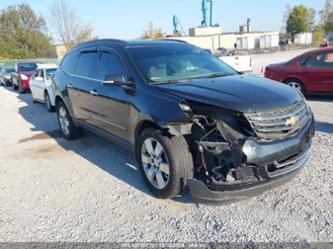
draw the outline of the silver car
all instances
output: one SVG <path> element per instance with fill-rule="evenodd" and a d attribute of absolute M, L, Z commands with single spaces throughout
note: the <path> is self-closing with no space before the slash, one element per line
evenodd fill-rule
<path fill-rule="evenodd" d="M 15 69 L 11 67 L 5 67 L 0 70 L 0 84 L 6 86 L 8 86 L 12 84 L 11 79 L 11 73 L 15 71 Z"/>

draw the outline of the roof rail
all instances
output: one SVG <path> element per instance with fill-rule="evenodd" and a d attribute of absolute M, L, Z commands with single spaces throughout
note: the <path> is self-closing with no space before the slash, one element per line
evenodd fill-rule
<path fill-rule="evenodd" d="M 158 39 L 158 41 L 171 41 L 176 42 L 183 43 L 187 44 L 189 42 L 183 41 L 185 40 L 175 39 L 167 39 L 163 38 L 165 39 Z"/>
<path fill-rule="evenodd" d="M 114 42 L 122 44 L 127 44 L 127 41 L 118 39 L 111 39 L 107 38 L 105 39 L 98 39 L 85 42 L 84 42 L 77 44 L 76 48 L 79 47 L 90 44 L 100 42 Z"/>

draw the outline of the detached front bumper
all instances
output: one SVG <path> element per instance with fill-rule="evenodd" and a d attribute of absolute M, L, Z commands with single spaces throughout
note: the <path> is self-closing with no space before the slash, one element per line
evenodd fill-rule
<path fill-rule="evenodd" d="M 265 177 L 247 182 L 241 183 L 232 183 L 221 186 L 218 190 L 212 189 L 199 180 L 193 179 L 188 182 L 188 185 L 194 202 L 210 204 L 217 204 L 222 203 L 226 204 L 253 197 L 287 182 L 294 178 L 307 161 L 310 156 L 311 152 L 312 139 L 314 135 L 314 118 L 295 136 L 278 142 L 266 144 L 251 144 L 257 148 L 253 151 L 257 152 L 247 159 L 247 163 L 251 165 L 259 165 L 258 167 Z M 271 170 L 269 165 L 275 164 L 276 166 L 275 170 Z"/>

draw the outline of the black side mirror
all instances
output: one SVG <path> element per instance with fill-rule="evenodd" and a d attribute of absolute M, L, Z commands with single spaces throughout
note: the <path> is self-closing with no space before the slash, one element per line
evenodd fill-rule
<path fill-rule="evenodd" d="M 122 73 L 119 73 L 115 74 L 107 75 L 104 81 L 103 82 L 104 85 L 121 84 L 119 85 L 124 84 L 129 84 L 129 82 L 126 78 L 125 75 L 121 74 Z"/>

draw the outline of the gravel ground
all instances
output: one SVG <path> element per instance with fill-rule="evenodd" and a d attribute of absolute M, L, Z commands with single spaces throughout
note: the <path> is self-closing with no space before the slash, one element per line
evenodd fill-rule
<path fill-rule="evenodd" d="M 8 89 L 0 88 L 0 146 L 1 150 L 0 163 L 0 242 L 21 241 L 40 241 L 97 242 L 101 241 L 134 242 L 145 242 L 149 241 L 168 242 L 253 241 L 257 242 L 278 241 L 301 241 L 316 242 L 333 241 L 333 185 L 332 181 L 333 177 L 333 98 L 310 98 L 309 103 L 313 110 L 317 121 L 317 128 L 312 157 L 296 179 L 284 185 L 257 197 L 227 206 L 209 206 L 192 204 L 189 193 L 175 200 L 159 200 L 152 197 L 147 191 L 135 167 L 135 163 L 131 155 L 99 137 L 86 132 L 82 139 L 74 142 L 65 141 L 59 133 L 55 114 L 48 113 L 43 105 L 33 103 L 30 94 L 20 95 Z"/>

